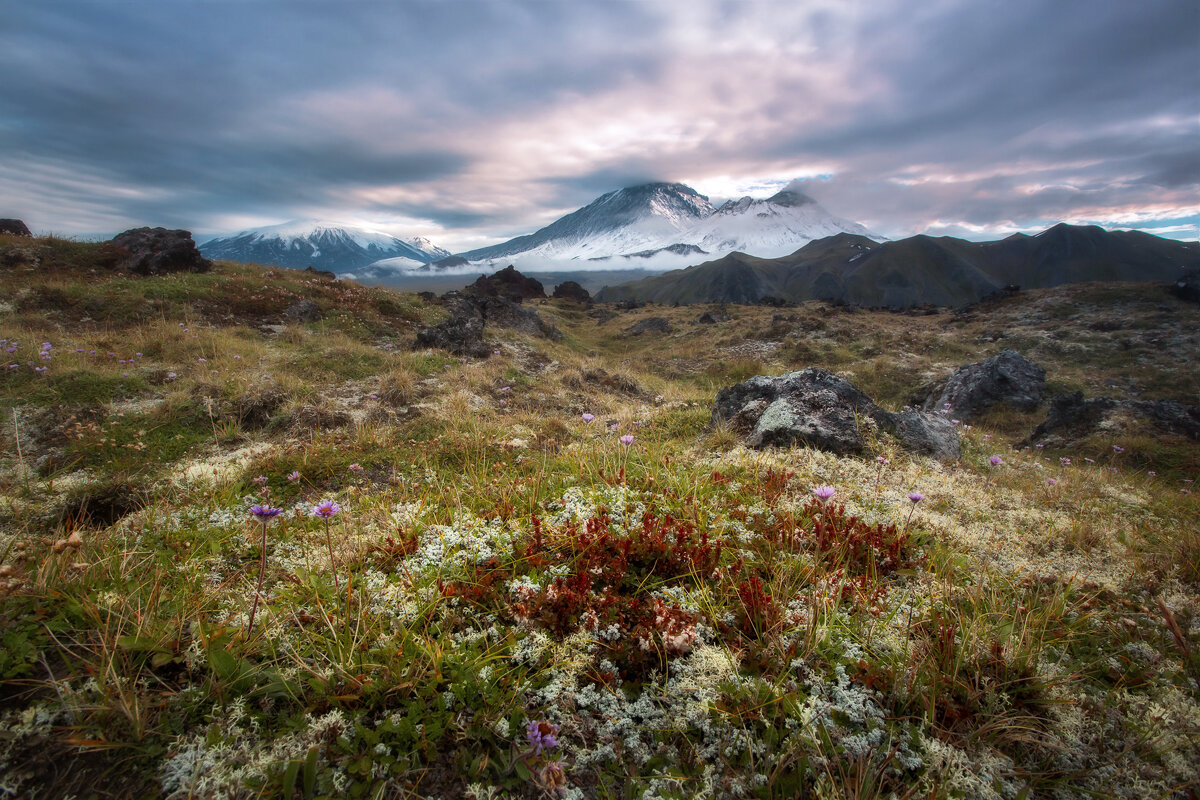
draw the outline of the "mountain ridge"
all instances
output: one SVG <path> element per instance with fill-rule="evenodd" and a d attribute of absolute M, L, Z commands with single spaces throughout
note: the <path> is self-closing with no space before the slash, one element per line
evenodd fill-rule
<path fill-rule="evenodd" d="M 924 235 L 880 243 L 852 234 L 839 234 L 811 242 L 788 256 L 769 260 L 738 252 L 687 268 L 600 290 L 595 300 L 669 303 L 758 302 L 769 297 L 788 301 L 821 300 L 868 307 L 963 306 L 1011 285 L 1034 289 L 1090 281 L 1174 280 L 1185 271 L 1200 266 L 1200 244 L 1180 242 L 1135 231 L 1110 232 L 1095 226 L 1073 226 L 1061 223 L 1035 235 L 983 242 Z"/>

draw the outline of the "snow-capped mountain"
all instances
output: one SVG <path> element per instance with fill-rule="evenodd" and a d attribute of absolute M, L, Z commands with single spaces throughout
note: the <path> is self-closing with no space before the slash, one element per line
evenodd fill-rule
<path fill-rule="evenodd" d="M 717 257 L 736 250 L 762 258 L 775 258 L 790 254 L 811 241 L 842 233 L 849 233 L 876 239 L 881 239 L 859 223 L 833 216 L 815 201 L 797 190 L 786 189 L 766 199 L 754 199 L 748 196 L 726 202 L 711 215 L 677 238 L 678 243 L 693 245 Z"/>
<path fill-rule="evenodd" d="M 287 223 L 242 231 L 231 236 L 211 239 L 198 247 L 207 258 L 295 268 L 311 266 L 339 273 L 349 272 L 384 259 L 401 257 L 418 262 L 418 266 L 448 256 L 449 252 L 420 237 L 400 238 L 384 232 L 317 220 L 300 220 Z"/>
<path fill-rule="evenodd" d="M 529 235 L 515 238 L 505 243 L 457 254 L 473 263 L 484 263 L 517 258 L 529 266 L 543 261 L 547 264 L 573 262 L 656 249 L 672 243 L 682 233 L 713 214 L 715 210 L 706 198 L 689 187 L 675 183 L 652 183 L 618 190 L 604 195 L 582 208 Z"/>
<path fill-rule="evenodd" d="M 707 198 L 679 183 L 654 183 L 622 189 L 605 195 L 533 234 L 516 238 L 502 244 L 457 254 L 470 263 L 454 267 L 462 271 L 486 269 L 509 263 L 528 271 L 553 268 L 594 269 L 627 269 L 633 267 L 658 270 L 671 269 L 705 261 L 738 251 L 769 258 L 790 254 L 811 241 L 844 232 L 880 239 L 860 224 L 833 216 L 810 198 L 791 186 L 767 199 L 741 198 L 714 208 Z"/>

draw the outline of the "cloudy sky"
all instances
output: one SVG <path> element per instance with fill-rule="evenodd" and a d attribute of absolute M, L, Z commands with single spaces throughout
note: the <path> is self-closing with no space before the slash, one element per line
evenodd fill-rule
<path fill-rule="evenodd" d="M 455 252 L 525 234 L 615 188 L 653 180 L 683 181 L 715 200 L 748 194 L 766 196 L 796 177 L 829 210 L 893 238 L 921 232 L 987 238 L 1058 222 L 1137 228 L 1177 238 L 1197 239 L 1200 218 L 1200 4 L 1192 0 L 735 0 L 365 2 L 361 0 L 0 0 L 0 217 L 22 217 L 36 232 L 80 235 L 151 224 L 191 229 L 198 237 L 303 217 L 323 217 L 425 236 Z"/>

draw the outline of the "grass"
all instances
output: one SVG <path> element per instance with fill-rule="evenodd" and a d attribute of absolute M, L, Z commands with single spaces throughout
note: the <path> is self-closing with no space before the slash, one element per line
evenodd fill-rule
<path fill-rule="evenodd" d="M 535 307 L 565 334 L 560 343 L 489 330 L 499 354 L 482 361 L 408 349 L 416 329 L 445 313 L 415 297 L 255 267 L 219 264 L 212 275 L 136 279 L 109 272 L 101 247 L 57 240 L 0 241 L 0 281 L 18 301 L 0 315 L 0 338 L 15 349 L 0 390 L 0 786 L 8 796 L 185 797 L 1193 797 L 1200 750 L 1200 552 L 1194 445 L 1130 429 L 1118 454 L 1103 436 L 1060 454 L 1014 448 L 1041 415 L 996 411 L 963 432 L 964 459 L 949 466 L 903 454 L 884 436 L 861 458 L 804 449 L 751 452 L 709 417 L 715 390 L 752 375 L 819 365 L 839 372 L 892 408 L 960 365 L 1021 341 L 1059 385 L 1142 395 L 1173 384 L 1186 401 L 1196 380 L 1152 348 L 1131 372 L 1105 338 L 1163 336 L 1161 304 L 1196 331 L 1199 313 L 1146 288 L 1063 287 L 959 314 L 924 317 L 868 312 L 730 308 L 731 321 L 700 327 L 697 308 L 642 309 L 601 324 L 570 304 Z M 283 309 L 302 296 L 318 302 L 323 320 L 277 328 Z M 268 523 L 261 597 L 250 629 L 263 552 L 254 502 L 284 509 Z M 667 316 L 676 333 L 648 338 L 622 333 L 643 316 Z M 1079 303 L 1120 310 L 1120 329 L 1093 330 Z M 342 507 L 327 527 L 311 510 L 328 498 Z M 531 724 L 555 741 L 539 751 L 527 735 Z M 31 251 L 53 270 L 24 271 Z M 104 316 L 83 309 L 85 298 L 103 298 Z M 830 501 L 813 498 L 817 485 L 836 487 Z"/>

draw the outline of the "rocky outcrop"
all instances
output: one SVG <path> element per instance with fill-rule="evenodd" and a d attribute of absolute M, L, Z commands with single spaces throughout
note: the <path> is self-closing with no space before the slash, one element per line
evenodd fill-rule
<path fill-rule="evenodd" d="M 697 321 L 700 324 L 707 325 L 716 324 L 728 321 L 732 318 L 725 314 L 709 312 L 706 312 L 700 316 Z"/>
<path fill-rule="evenodd" d="M 640 335 L 644 333 L 671 333 L 673 329 L 666 318 L 660 317 L 650 317 L 636 323 L 626 330 L 631 335 Z"/>
<path fill-rule="evenodd" d="M 1169 291 L 1176 297 L 1182 300 L 1194 303 L 1200 303 L 1200 270 L 1193 270 L 1181 276 L 1170 286 Z"/>
<path fill-rule="evenodd" d="M 501 297 L 519 303 L 525 300 L 546 298 L 544 287 L 540 282 L 519 272 L 510 264 L 508 267 L 489 276 L 481 276 L 464 290 L 464 293 L 484 297 Z"/>
<path fill-rule="evenodd" d="M 288 307 L 283 313 L 283 317 L 287 320 L 293 322 L 314 322 L 323 318 L 323 314 L 320 308 L 316 302 L 306 298 L 295 303 Z"/>
<path fill-rule="evenodd" d="M 140 275 L 154 275 L 181 272 L 208 272 L 213 264 L 202 256 L 188 231 L 144 227 L 125 231 L 112 239 L 111 243 L 123 252 L 124 258 L 118 263 L 118 267 Z"/>
<path fill-rule="evenodd" d="M 441 324 L 423 329 L 417 335 L 417 346 L 444 349 L 454 354 L 485 358 L 491 354 L 491 349 L 483 340 L 485 323 L 558 341 L 562 333 L 544 321 L 536 311 L 504 297 L 454 291 L 446 293 L 441 299 L 449 312 L 449 318 Z"/>
<path fill-rule="evenodd" d="M 451 292 L 442 297 L 450 315 L 447 320 L 437 325 L 425 328 L 417 333 L 417 346 L 447 350 L 456 355 L 475 357 L 487 357 L 491 351 L 483 341 L 484 319 L 479 307 L 459 292 Z"/>
<path fill-rule="evenodd" d="M 897 414 L 884 410 L 867 395 L 845 380 L 823 369 L 808 368 L 778 376 L 758 376 L 718 392 L 712 416 L 714 422 L 726 422 L 752 447 L 805 445 L 842 454 L 862 452 L 866 446 L 865 432 L 871 426 L 892 433 L 908 451 L 947 460 L 957 459 L 961 454 L 958 432 L 948 421 L 936 415 L 913 411 Z"/>
<path fill-rule="evenodd" d="M 32 233 L 23 221 L 18 219 L 0 219 L 0 234 L 16 236 L 31 237 Z"/>
<path fill-rule="evenodd" d="M 574 281 L 564 281 L 556 286 L 552 296 L 557 299 L 565 299 L 584 304 L 589 304 L 591 301 L 591 295 L 582 285 Z"/>
<path fill-rule="evenodd" d="M 1108 397 L 1084 398 L 1082 392 L 1055 396 L 1051 401 L 1046 420 L 1037 426 L 1025 444 L 1055 448 L 1068 447 L 1092 435 L 1102 434 L 1113 438 L 1136 433 L 1180 436 L 1200 443 L 1200 407 L 1171 400 L 1152 401 L 1122 400 Z"/>
<path fill-rule="evenodd" d="M 959 368 L 943 387 L 930 393 L 923 404 L 923 410 L 942 414 L 963 420 L 967 420 L 996 405 L 1006 405 L 1020 410 L 1031 411 L 1040 404 L 1045 386 L 1045 370 L 1030 362 L 1014 350 L 1006 349 L 999 354 L 982 362 L 967 365 Z"/>

